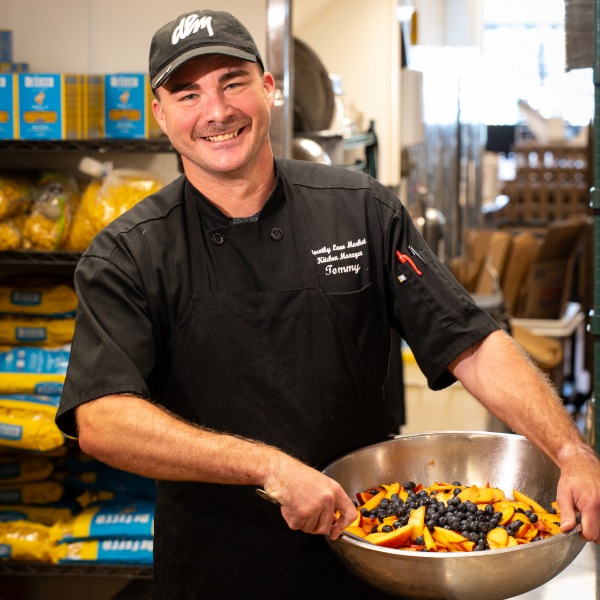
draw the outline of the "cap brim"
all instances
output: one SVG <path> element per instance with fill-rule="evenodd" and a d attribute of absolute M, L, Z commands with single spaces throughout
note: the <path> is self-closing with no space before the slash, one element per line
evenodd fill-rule
<path fill-rule="evenodd" d="M 216 54 L 230 56 L 252 62 L 257 62 L 257 58 L 254 54 L 235 48 L 228 46 L 201 46 L 187 51 L 179 56 L 162 69 L 156 77 L 152 80 L 151 85 L 152 89 L 156 89 L 165 83 L 177 68 L 189 60 L 195 57 L 208 54 Z"/>

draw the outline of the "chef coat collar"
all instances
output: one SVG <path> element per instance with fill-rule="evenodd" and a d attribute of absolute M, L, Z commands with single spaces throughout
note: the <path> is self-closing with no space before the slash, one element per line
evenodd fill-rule
<path fill-rule="evenodd" d="M 186 181 L 186 194 L 191 194 L 196 202 L 201 218 L 209 221 L 217 226 L 228 225 L 232 224 L 230 218 L 224 214 L 221 210 L 192 185 L 188 178 Z M 258 219 L 259 221 L 277 212 L 285 200 L 284 189 L 283 183 L 276 167 L 276 184 L 270 196 L 260 212 Z"/>

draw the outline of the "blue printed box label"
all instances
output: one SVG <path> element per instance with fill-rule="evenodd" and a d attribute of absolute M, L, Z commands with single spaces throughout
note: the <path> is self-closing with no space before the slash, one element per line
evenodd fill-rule
<path fill-rule="evenodd" d="M 61 75 L 55 74 L 32 75 L 26 74 L 19 74 L 19 138 L 24 139 L 62 139 L 62 104 Z"/>
<path fill-rule="evenodd" d="M 12 75 L 0 75 L 0 139 L 15 139 L 15 121 L 16 117 L 15 113 L 14 96 L 14 79 Z"/>
<path fill-rule="evenodd" d="M 120 138 L 124 139 L 145 138 L 146 84 L 146 76 L 142 74 L 105 75 L 105 137 L 110 138 Z"/>
<path fill-rule="evenodd" d="M 41 304 L 42 298 L 42 292 L 26 291 L 13 291 L 11 294 L 11 303 L 20 306 L 36 306 Z"/>
<path fill-rule="evenodd" d="M 16 490 L 0 490 L 0 504 L 6 504 L 21 503 L 21 493 L 18 489 Z"/>
<path fill-rule="evenodd" d="M 0 423 L 0 440 L 17 441 L 22 439 L 22 426 L 5 423 Z"/>
<path fill-rule="evenodd" d="M 39 342 L 47 340 L 47 332 L 45 327 L 16 327 L 16 340 L 23 342 Z"/>
<path fill-rule="evenodd" d="M 14 479 L 20 476 L 20 462 L 12 462 L 10 463 L 0 463 L 0 480 L 5 479 Z"/>
<path fill-rule="evenodd" d="M 0 544 L 0 558 L 10 558 L 11 556 L 12 547 L 10 545 L 6 544 Z"/>

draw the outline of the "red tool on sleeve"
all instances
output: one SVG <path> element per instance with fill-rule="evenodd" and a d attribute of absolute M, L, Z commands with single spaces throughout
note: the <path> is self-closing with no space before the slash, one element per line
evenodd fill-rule
<path fill-rule="evenodd" d="M 396 251 L 396 254 L 400 262 L 403 264 L 406 262 L 410 262 L 409 263 L 416 273 L 420 276 L 422 276 L 422 272 L 417 268 L 415 264 L 410 257 L 404 254 L 402 254 L 398 251 Z"/>

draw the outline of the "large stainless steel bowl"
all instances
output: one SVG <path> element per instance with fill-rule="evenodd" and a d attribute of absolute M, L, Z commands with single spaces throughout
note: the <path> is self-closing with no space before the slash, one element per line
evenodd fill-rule
<path fill-rule="evenodd" d="M 505 491 L 509 498 L 515 488 L 548 508 L 555 499 L 560 470 L 549 458 L 523 437 L 515 435 L 473 432 L 436 432 L 404 436 L 353 451 L 331 462 L 322 472 L 341 484 L 345 491 L 354 499 L 356 492 L 385 483 L 412 481 L 429 485 L 436 481 L 459 481 L 464 484 L 484 486 L 486 482 Z M 579 526 L 574 531 L 515 548 L 473 553 L 419 553 L 382 548 L 342 536 L 334 542 L 327 538 L 332 550 L 347 568 L 371 585 L 395 597 L 426 600 L 501 600 L 525 593 L 549 581 L 569 565 L 581 551 L 585 543 L 579 536 Z"/>

